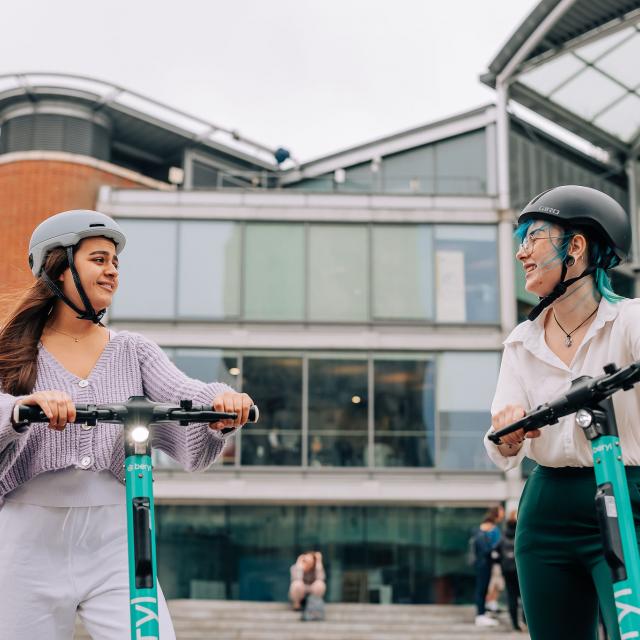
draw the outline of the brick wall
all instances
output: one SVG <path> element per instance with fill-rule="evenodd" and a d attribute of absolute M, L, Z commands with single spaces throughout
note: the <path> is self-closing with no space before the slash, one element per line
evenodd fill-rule
<path fill-rule="evenodd" d="M 82 208 L 95 209 L 99 188 L 103 185 L 125 188 L 148 187 L 135 180 L 118 175 L 118 168 L 114 167 L 114 173 L 82 163 L 56 160 L 17 160 L 0 164 L 0 237 L 2 241 L 0 256 L 0 295 L 13 293 L 29 284 L 33 279 L 27 263 L 28 245 L 31 234 L 37 224 L 52 214 L 67 210 Z M 0 306 L 0 313 L 6 310 L 6 304 Z"/>

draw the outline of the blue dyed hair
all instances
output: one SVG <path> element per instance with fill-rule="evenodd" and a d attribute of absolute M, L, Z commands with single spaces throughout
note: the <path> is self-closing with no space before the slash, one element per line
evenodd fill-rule
<path fill-rule="evenodd" d="M 596 267 L 594 274 L 595 285 L 601 296 L 611 303 L 617 303 L 625 298 L 614 292 L 607 270 L 616 266 L 620 262 L 611 246 L 593 239 L 589 233 L 581 230 L 564 229 L 564 236 L 560 245 L 556 247 L 557 254 L 563 262 L 568 254 L 568 249 L 571 238 L 577 233 L 581 233 L 587 237 L 589 249 L 589 263 Z M 514 235 L 519 241 L 523 242 L 534 220 L 529 220 L 522 223 L 516 228 Z"/>

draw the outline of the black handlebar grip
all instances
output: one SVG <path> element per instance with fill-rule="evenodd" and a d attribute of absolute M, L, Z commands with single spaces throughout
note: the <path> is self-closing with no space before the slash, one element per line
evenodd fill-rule
<path fill-rule="evenodd" d="M 256 423 L 259 419 L 259 410 L 256 405 L 252 405 L 249 409 L 248 418 L 247 423 Z M 221 433 L 224 435 L 234 432 L 236 428 L 234 427 L 229 427 L 221 429 Z"/>
<path fill-rule="evenodd" d="M 49 422 L 49 419 L 39 406 L 23 405 L 15 405 L 13 412 L 13 421 L 17 424 L 28 422 Z"/>

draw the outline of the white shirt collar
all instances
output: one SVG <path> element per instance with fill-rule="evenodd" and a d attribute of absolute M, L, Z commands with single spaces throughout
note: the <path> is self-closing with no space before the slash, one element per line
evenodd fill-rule
<path fill-rule="evenodd" d="M 518 325 L 509 335 L 503 343 L 505 345 L 519 342 L 534 355 L 554 366 L 565 369 L 569 369 L 546 345 L 544 333 L 544 320 L 552 307 L 548 307 L 535 321 L 526 321 Z M 620 303 L 611 303 L 603 297 L 600 301 L 596 316 L 589 328 L 578 350 L 581 351 L 604 326 L 608 322 L 615 320 L 619 312 Z"/>

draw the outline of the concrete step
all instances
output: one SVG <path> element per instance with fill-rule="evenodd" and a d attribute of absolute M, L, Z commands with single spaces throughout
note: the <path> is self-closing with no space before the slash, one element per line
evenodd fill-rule
<path fill-rule="evenodd" d="M 178 640 L 461 640 L 466 637 L 475 640 L 527 640 L 528 634 L 511 632 L 506 614 L 498 615 L 500 626 L 489 629 L 474 626 L 474 607 L 450 605 L 404 605 L 330 604 L 326 605 L 326 620 L 322 622 L 301 622 L 299 613 L 292 612 L 285 603 L 264 603 L 240 601 L 174 600 L 168 603 Z M 89 636 L 78 621 L 74 640 L 90 640 Z"/>

